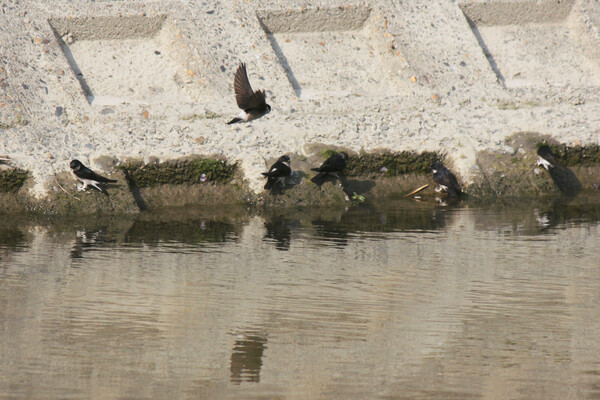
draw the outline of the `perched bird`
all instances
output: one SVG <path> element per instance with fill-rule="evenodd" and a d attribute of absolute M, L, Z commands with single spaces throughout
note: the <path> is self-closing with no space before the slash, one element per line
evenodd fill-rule
<path fill-rule="evenodd" d="M 316 168 L 311 168 L 312 171 L 320 172 L 310 180 L 318 185 L 318 182 L 322 182 L 327 175 L 332 174 L 340 178 L 337 173 L 342 171 L 346 167 L 346 163 L 349 155 L 345 152 L 340 152 L 329 157 L 320 167 Z"/>
<path fill-rule="evenodd" d="M 82 164 L 80 161 L 75 159 L 70 162 L 70 167 L 72 171 L 76 178 L 83 182 L 83 186 L 78 188 L 79 191 L 86 190 L 87 185 L 91 185 L 108 196 L 108 192 L 103 188 L 102 183 L 114 183 L 118 180 L 109 179 L 102 176 L 96 173 Z"/>
<path fill-rule="evenodd" d="M 582 186 L 576 175 L 569 169 L 558 164 L 549 146 L 543 145 L 537 150 L 538 158 L 538 165 L 543 167 L 548 170 L 553 181 L 562 193 L 569 196 L 575 196 L 582 190 Z"/>
<path fill-rule="evenodd" d="M 271 111 L 270 105 L 266 103 L 264 90 L 253 91 L 253 90 L 249 82 L 246 70 L 246 66 L 243 62 L 237 69 L 234 80 L 234 88 L 237 105 L 242 110 L 239 115 L 226 124 L 231 124 L 241 122 L 248 122 L 259 118 L 267 114 Z"/>
<path fill-rule="evenodd" d="M 459 197 L 462 193 L 460 186 L 454 174 L 447 169 L 441 162 L 435 161 L 432 165 L 433 179 L 436 183 L 440 185 L 436 190 L 436 192 L 444 191 L 447 192 L 449 197 Z"/>
<path fill-rule="evenodd" d="M 262 175 L 267 177 L 267 181 L 263 189 L 269 190 L 277 183 L 283 187 L 286 178 L 291 174 L 290 161 L 290 157 L 287 155 L 283 155 L 272 165 L 268 172 L 263 172 Z"/>

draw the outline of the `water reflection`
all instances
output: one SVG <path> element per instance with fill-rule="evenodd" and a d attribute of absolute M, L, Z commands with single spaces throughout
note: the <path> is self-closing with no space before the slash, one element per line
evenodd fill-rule
<path fill-rule="evenodd" d="M 71 258 L 78 259 L 83 258 L 86 252 L 98 247 L 104 246 L 109 243 L 113 242 L 116 240 L 106 238 L 104 230 L 100 229 L 101 230 L 78 230 L 76 233 L 76 238 L 71 251 Z"/>
<path fill-rule="evenodd" d="M 245 210 L 178 210 L 130 217 L 26 220 L 0 228 L 0 249 L 11 253 L 0 262 L 0 398 L 351 398 L 513 398 L 528 397 L 551 399 L 595 397 L 598 388 L 600 340 L 594 333 L 600 330 L 600 272 L 597 259 L 600 234 L 600 202 L 581 196 L 571 202 L 542 201 L 534 204 L 472 208 L 440 207 L 436 203 L 392 202 L 339 209 L 282 210 L 250 213 Z"/>
<path fill-rule="evenodd" d="M 266 231 L 264 236 L 264 240 L 274 242 L 276 249 L 285 251 L 290 249 L 291 235 L 292 229 L 296 229 L 300 227 L 301 223 L 298 219 L 286 218 L 285 216 L 278 214 L 264 216 L 265 220 L 264 225 Z"/>
<path fill-rule="evenodd" d="M 266 348 L 267 340 L 266 335 L 251 331 L 238 335 L 235 340 L 231 356 L 231 363 L 230 367 L 231 375 L 231 382 L 238 384 L 242 382 L 260 382 L 260 373 L 263 362 L 262 363 L 263 354 Z"/>

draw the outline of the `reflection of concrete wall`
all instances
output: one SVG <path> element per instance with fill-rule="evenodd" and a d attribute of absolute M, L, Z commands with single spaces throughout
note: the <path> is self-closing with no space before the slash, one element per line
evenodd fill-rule
<path fill-rule="evenodd" d="M 402 230 L 380 234 L 368 232 L 350 234 L 345 246 L 332 246 L 316 235 L 310 220 L 303 220 L 292 230 L 289 251 L 282 251 L 265 238 L 264 219 L 257 217 L 245 224 L 236 241 L 183 245 L 176 243 L 129 247 L 121 242 L 108 242 L 84 252 L 83 258 L 71 259 L 72 244 L 82 240 L 74 233 L 50 233 L 44 229 L 32 230 L 27 249 L 11 254 L 11 261 L 1 264 L 0 315 L 0 372 L 16 397 L 39 397 L 50 388 L 76 388 L 85 398 L 93 394 L 108 398 L 132 396 L 164 398 L 176 392 L 215 398 L 253 393 L 290 393 L 286 398 L 310 398 L 344 396 L 363 398 L 373 394 L 435 397 L 443 393 L 464 397 L 512 398 L 528 393 L 547 398 L 578 397 L 580 385 L 591 385 L 594 376 L 581 374 L 582 369 L 594 367 L 598 353 L 596 300 L 599 283 L 595 259 L 599 230 L 595 223 L 534 235 L 525 214 L 511 222 L 511 213 L 491 211 L 447 211 L 446 228 L 428 231 Z M 229 383 L 240 365 L 260 374 L 260 384 L 253 386 L 244 379 L 238 387 Z M 233 358 L 243 333 L 258 338 L 256 350 L 245 351 L 248 359 Z"/>

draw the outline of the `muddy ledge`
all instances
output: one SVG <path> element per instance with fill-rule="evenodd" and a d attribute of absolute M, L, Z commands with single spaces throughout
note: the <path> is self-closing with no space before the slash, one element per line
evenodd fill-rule
<path fill-rule="evenodd" d="M 401 197 L 419 187 L 428 184 L 418 195 L 425 199 L 437 196 L 430 169 L 431 163 L 439 159 L 452 169 L 452 160 L 445 154 L 437 152 L 394 152 L 386 150 L 356 153 L 346 149 L 315 145 L 309 157 L 290 153 L 294 173 L 281 193 L 273 194 L 267 192 L 255 193 L 250 190 L 237 163 L 230 163 L 223 158 L 195 156 L 161 162 L 151 159 L 148 163 L 135 159 L 119 160 L 109 157 L 102 157 L 95 162 L 107 176 L 119 181 L 106 187 L 110 193 L 108 197 L 95 190 L 77 192 L 75 179 L 66 171 L 55 176 L 49 184 L 49 195 L 41 200 L 28 195 L 28 189 L 32 183 L 27 171 L 4 166 L 0 174 L 0 188 L 1 212 L 27 212 L 57 214 L 133 214 L 141 211 L 193 205 L 236 205 L 274 207 L 340 206 L 365 202 L 376 202 L 388 198 Z M 566 146 L 538 133 L 522 132 L 507 138 L 504 153 L 483 152 L 478 154 L 475 177 L 472 182 L 465 182 L 456 174 L 466 193 L 465 200 L 480 202 L 495 199 L 536 198 L 559 193 L 546 171 L 536 165 L 536 148 L 543 144 L 551 145 L 559 163 L 572 169 L 581 182 L 585 191 L 597 192 L 600 170 L 600 145 Z M 316 174 L 309 169 L 318 165 L 329 156 L 344 149 L 350 155 L 343 182 L 333 179 L 319 187 L 309 180 Z M 275 160 L 266 160 L 265 171 L 268 167 Z"/>

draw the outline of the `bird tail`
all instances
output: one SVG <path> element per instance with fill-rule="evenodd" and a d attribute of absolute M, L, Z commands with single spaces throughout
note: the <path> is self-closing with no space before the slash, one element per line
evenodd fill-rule
<path fill-rule="evenodd" d="M 274 179 L 269 178 L 266 183 L 264 187 L 265 190 L 270 190 L 272 188 L 274 181 Z"/>
<path fill-rule="evenodd" d="M 236 117 L 234 118 L 226 124 L 232 124 L 237 123 L 243 121 L 241 118 Z"/>
<path fill-rule="evenodd" d="M 324 175 L 323 173 L 319 173 L 310 180 L 314 183 L 320 186 L 323 183 L 324 179 L 323 180 Z"/>
<path fill-rule="evenodd" d="M 109 183 L 115 183 L 119 181 L 115 179 L 114 179 L 107 179 L 106 182 Z"/>

